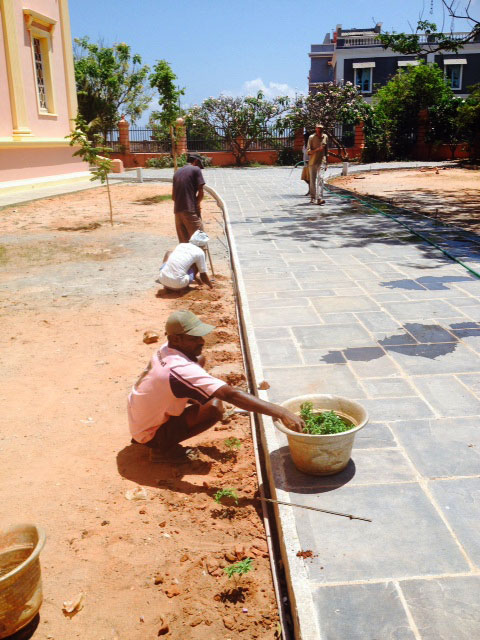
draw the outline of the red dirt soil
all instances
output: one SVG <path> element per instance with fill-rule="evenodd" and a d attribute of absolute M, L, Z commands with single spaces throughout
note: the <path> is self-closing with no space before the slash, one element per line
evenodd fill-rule
<path fill-rule="evenodd" d="M 0 322 L 3 359 L 2 386 L 0 524 L 28 521 L 39 524 L 47 530 L 47 544 L 41 555 L 44 595 L 39 624 L 30 636 L 37 640 L 146 640 L 160 636 L 177 640 L 256 638 L 270 640 L 277 637 L 278 618 L 260 506 L 248 416 L 232 415 L 216 427 L 187 443 L 198 447 L 199 458 L 186 463 L 150 464 L 147 448 L 130 444 L 126 415 L 126 395 L 157 345 L 142 343 L 144 331 L 155 330 L 162 336 L 165 319 L 173 309 L 191 309 L 207 321 L 222 327 L 206 339 L 207 368 L 231 383 L 246 387 L 227 255 L 215 254 L 216 286 L 212 292 L 197 286 L 182 297 L 158 291 L 153 270 L 150 288 L 120 292 L 125 281 L 121 267 L 134 250 L 122 244 L 126 233 L 134 240 L 159 239 L 158 266 L 165 246 L 175 244 L 171 201 L 147 206 L 138 201 L 170 191 L 168 185 L 114 185 L 115 227 L 108 225 L 104 187 L 5 209 L 0 213 L 3 224 Z M 82 295 L 70 294 L 68 286 L 72 268 L 97 260 L 98 273 L 85 284 Z M 206 228 L 213 240 L 222 231 L 217 223 L 221 215 L 213 200 L 206 200 L 203 211 Z M 254 559 L 254 570 L 236 582 L 223 572 L 225 566 L 247 557 Z M 212 497 L 221 488 L 235 488 L 240 496 L 239 506 L 219 506 Z M 84 592 L 85 604 L 77 613 L 64 614 L 62 605 Z M 243 442 L 238 455 L 229 453 L 224 441 L 231 436 Z M 139 487 L 146 489 L 146 500 L 127 500 L 126 493 Z M 84 227 L 96 222 L 102 225 L 89 231 L 57 231 L 58 227 Z M 118 285 L 117 292 L 106 294 L 100 285 L 105 281 Z M 64 282 L 66 297 L 54 292 L 52 283 Z M 150 265 L 147 260 L 131 278 Z"/>
<path fill-rule="evenodd" d="M 480 199 L 480 172 L 476 170 L 449 167 L 439 168 L 432 167 L 418 170 L 409 169 L 368 172 L 335 178 L 331 183 L 359 194 L 367 194 L 377 197 L 397 206 L 403 207 L 428 216 L 440 221 L 449 223 L 475 233 L 480 233 L 479 203 Z"/>

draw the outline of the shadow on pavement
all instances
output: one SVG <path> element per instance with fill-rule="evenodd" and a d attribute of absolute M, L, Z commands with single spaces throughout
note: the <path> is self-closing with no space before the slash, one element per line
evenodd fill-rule
<path fill-rule="evenodd" d="M 296 468 L 290 455 L 288 446 L 284 446 L 274 451 L 270 454 L 272 469 L 275 476 L 276 474 L 276 486 L 290 493 L 292 502 L 295 502 L 295 494 L 313 494 L 329 492 L 349 483 L 354 478 L 356 471 L 356 467 L 354 461 L 350 459 L 346 468 L 341 472 L 331 476 L 316 476 L 307 474 L 300 471 Z M 283 481 L 286 485 L 282 486 Z"/>

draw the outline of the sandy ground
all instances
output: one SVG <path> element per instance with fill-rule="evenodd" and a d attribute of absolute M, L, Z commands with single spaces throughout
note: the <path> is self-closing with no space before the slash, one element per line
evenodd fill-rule
<path fill-rule="evenodd" d="M 151 204 L 150 197 L 169 193 L 168 185 L 114 185 L 114 228 L 108 222 L 106 193 L 104 187 L 0 210 L 3 234 L 0 240 L 0 337 L 2 352 L 2 415 L 0 425 L 0 523 L 36 522 L 47 530 L 47 544 L 41 555 L 44 595 L 40 618 L 21 637 L 42 640 L 146 640 L 164 636 L 179 640 L 275 638 L 278 618 L 259 503 L 255 499 L 257 485 L 248 416 L 234 416 L 194 440 L 200 451 L 199 459 L 185 464 L 151 464 L 144 447 L 130 444 L 126 418 L 126 397 L 130 387 L 147 362 L 155 346 L 142 343 L 144 330 L 157 330 L 162 337 L 164 321 L 171 310 L 188 307 L 220 328 L 206 342 L 207 369 L 234 384 L 245 385 L 225 241 L 220 223 L 221 213 L 211 198 L 205 202 L 203 213 L 218 281 L 213 291 L 196 287 L 182 297 L 162 292 L 154 281 L 165 249 L 175 246 L 172 201 Z M 254 558 L 254 569 L 237 584 L 222 571 L 225 566 L 245 557 Z M 225 487 L 237 489 L 241 497 L 238 507 L 216 505 L 212 494 Z M 62 612 L 63 602 L 84 593 L 84 607 L 73 615 Z M 238 454 L 230 454 L 224 440 L 233 436 L 242 441 Z M 146 491 L 146 500 L 127 500 L 127 491 L 141 487 Z M 92 230 L 57 230 L 61 227 L 86 227 Z"/>
<path fill-rule="evenodd" d="M 419 170 L 391 170 L 379 172 L 367 172 L 334 179 L 331 183 L 359 194 L 369 194 L 389 202 L 455 225 L 476 233 L 480 232 L 479 204 L 480 200 L 480 171 L 457 168 L 430 168 Z"/>

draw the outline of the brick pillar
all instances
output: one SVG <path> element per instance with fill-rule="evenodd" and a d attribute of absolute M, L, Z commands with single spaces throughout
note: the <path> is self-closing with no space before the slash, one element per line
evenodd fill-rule
<path fill-rule="evenodd" d="M 129 127 L 129 123 L 125 120 L 125 116 L 126 115 L 122 114 L 121 119 L 118 124 L 119 134 L 119 142 L 123 149 L 125 154 L 131 153 L 130 152 Z"/>
<path fill-rule="evenodd" d="M 300 128 L 295 130 L 293 149 L 295 151 L 300 151 L 300 153 L 303 149 L 304 143 L 304 133 L 302 128 Z"/>
<path fill-rule="evenodd" d="M 362 150 L 365 146 L 364 124 L 365 123 L 361 122 L 354 126 L 354 147 Z"/>
<path fill-rule="evenodd" d="M 187 154 L 187 140 L 185 123 L 184 119 L 180 117 L 176 119 L 176 146 L 178 155 Z"/>
<path fill-rule="evenodd" d="M 430 150 L 430 145 L 427 144 L 425 140 L 426 136 L 426 131 L 428 123 L 428 111 L 426 109 L 419 111 L 418 117 L 417 140 L 414 149 L 414 156 L 418 159 L 423 160 L 428 159 Z"/>

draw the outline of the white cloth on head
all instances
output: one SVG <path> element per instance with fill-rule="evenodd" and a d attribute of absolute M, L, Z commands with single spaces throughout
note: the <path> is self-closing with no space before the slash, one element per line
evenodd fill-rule
<path fill-rule="evenodd" d="M 174 289 L 178 289 L 186 287 L 190 281 L 188 273 L 189 269 L 195 264 L 200 273 L 206 273 L 207 269 L 205 255 L 202 249 L 191 243 L 180 243 L 172 252 L 161 270 L 157 281 L 169 288 Z"/>
<path fill-rule="evenodd" d="M 198 230 L 190 237 L 189 242 L 199 247 L 203 247 L 207 245 L 209 240 L 208 236 L 205 232 L 201 230 Z"/>

